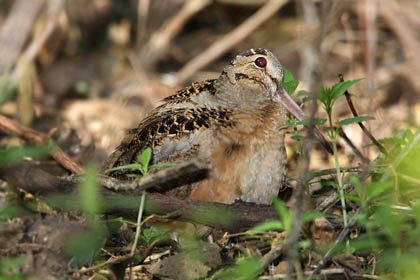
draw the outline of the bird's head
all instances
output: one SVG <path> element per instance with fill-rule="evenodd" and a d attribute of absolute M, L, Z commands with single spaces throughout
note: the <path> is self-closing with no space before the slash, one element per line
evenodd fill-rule
<path fill-rule="evenodd" d="M 278 59 L 268 50 L 257 48 L 259 49 L 251 49 L 235 57 L 224 69 L 219 79 L 219 87 L 220 97 L 230 106 L 248 110 L 256 109 L 271 103 L 279 103 L 299 120 L 301 121 L 307 118 L 301 109 L 286 91 L 282 84 L 283 74 L 283 69 Z M 315 135 L 328 152 L 332 153 L 332 148 L 316 128 L 314 132 Z"/>
<path fill-rule="evenodd" d="M 230 94 L 231 102 L 239 107 L 250 107 L 259 106 L 275 100 L 276 91 L 280 88 L 283 76 L 283 70 L 281 65 L 277 58 L 269 51 L 264 49 L 250 49 L 234 58 L 224 69 L 221 75 L 220 79 L 227 80 L 228 86 L 232 88 L 227 90 Z"/>

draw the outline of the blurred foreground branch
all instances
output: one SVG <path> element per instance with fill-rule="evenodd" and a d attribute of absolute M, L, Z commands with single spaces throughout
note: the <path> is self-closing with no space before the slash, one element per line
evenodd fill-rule
<path fill-rule="evenodd" d="M 44 2 L 43 0 L 33 0 L 29 1 L 25 0 L 16 0 L 13 5 L 11 10 L 0 32 L 0 76 L 10 71 L 17 59 L 23 46 L 33 27 L 36 17 Z"/>
<path fill-rule="evenodd" d="M 59 15 L 64 6 L 65 0 L 49 0 L 47 8 L 46 19 L 42 31 L 38 34 L 34 38 L 30 44 L 22 55 L 16 67 L 11 76 L 12 85 L 16 85 L 22 76 L 25 70 L 32 62 L 36 57 L 44 44 L 51 34 L 55 27 L 58 20 Z"/>

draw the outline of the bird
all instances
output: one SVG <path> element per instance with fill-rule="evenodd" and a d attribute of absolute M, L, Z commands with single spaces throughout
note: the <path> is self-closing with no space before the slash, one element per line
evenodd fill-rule
<path fill-rule="evenodd" d="M 272 204 L 273 197 L 277 196 L 285 178 L 287 159 L 284 142 L 289 111 L 300 121 L 306 118 L 303 112 L 297 104 L 289 95 L 282 84 L 283 68 L 279 61 L 273 53 L 265 49 L 256 48 L 247 50 L 234 58 L 223 70 L 218 78 L 195 83 L 162 100 L 163 104 L 154 109 L 137 127 L 129 131 L 127 135 L 109 158 L 108 169 L 135 162 L 137 156 L 149 146 L 152 150 L 152 163 L 173 162 L 182 162 L 197 157 L 205 160 L 210 170 L 208 177 L 204 180 L 193 184 L 183 193 L 183 197 L 196 200 L 231 204 L 238 200 L 260 204 Z M 331 154 L 331 146 L 315 127 L 314 134 Z M 120 172 L 112 172 L 108 171 L 108 175 L 121 178 L 125 175 Z"/>

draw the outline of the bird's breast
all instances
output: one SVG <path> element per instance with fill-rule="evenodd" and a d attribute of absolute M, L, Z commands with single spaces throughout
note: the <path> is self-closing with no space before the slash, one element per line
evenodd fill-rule
<path fill-rule="evenodd" d="M 284 135 L 286 130 L 282 127 L 287 119 L 284 109 L 274 104 L 253 112 L 240 112 L 233 114 L 234 127 L 215 127 L 214 138 L 202 147 L 202 152 L 207 152 L 212 171 L 210 177 L 199 185 L 190 197 L 194 199 L 232 203 L 238 199 L 249 202 L 264 204 L 271 204 L 272 198 L 277 195 L 284 177 L 287 160 L 284 147 Z"/>

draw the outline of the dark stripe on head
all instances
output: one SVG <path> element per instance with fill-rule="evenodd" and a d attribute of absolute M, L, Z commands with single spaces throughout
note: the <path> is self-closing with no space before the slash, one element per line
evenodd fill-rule
<path fill-rule="evenodd" d="M 250 56 L 257 55 L 255 54 L 265 55 L 267 54 L 267 50 L 260 48 L 256 48 L 258 49 L 250 49 L 246 51 L 239 55 L 242 56 L 246 57 Z"/>

